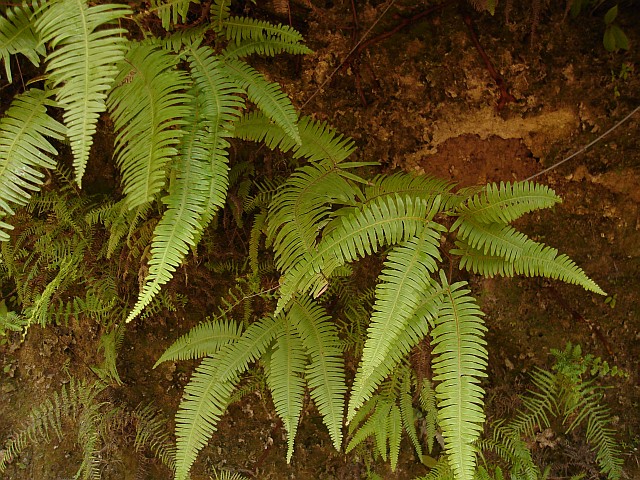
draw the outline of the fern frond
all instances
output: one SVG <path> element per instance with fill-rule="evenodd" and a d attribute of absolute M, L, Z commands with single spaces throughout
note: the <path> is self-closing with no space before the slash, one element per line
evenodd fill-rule
<path fill-rule="evenodd" d="M 276 37 L 243 40 L 241 43 L 231 43 L 221 54 L 228 59 L 233 59 L 242 58 L 253 54 L 257 54 L 263 56 L 274 56 L 281 53 L 287 53 L 297 55 L 311 54 L 313 51 L 304 45 L 296 43 L 291 43 Z"/>
<path fill-rule="evenodd" d="M 394 341 L 406 327 L 409 320 L 414 314 L 421 298 L 431 287 L 429 280 L 431 275 L 437 268 L 436 262 L 441 260 L 439 251 L 440 237 L 443 227 L 432 221 L 425 231 L 396 247 L 390 252 L 380 277 L 382 281 L 376 288 L 376 300 L 368 331 L 361 362 L 354 381 L 347 418 L 348 422 L 352 419 L 356 411 L 372 393 L 378 384 L 380 369 L 390 372 L 395 365 L 390 363 L 389 353 Z"/>
<path fill-rule="evenodd" d="M 403 423 L 400 409 L 395 403 L 392 407 L 388 417 L 386 427 L 388 432 L 389 442 L 389 457 L 392 471 L 395 471 L 397 465 L 400 449 Z"/>
<path fill-rule="evenodd" d="M 304 392 L 304 381 L 303 376 L 306 364 L 305 353 L 302 342 L 296 331 L 286 321 L 283 330 L 277 338 L 273 352 L 271 353 L 267 379 L 272 395 L 276 412 L 281 419 L 287 435 L 287 464 L 291 461 L 297 429 L 303 404 Z"/>
<path fill-rule="evenodd" d="M 412 377 L 411 373 L 408 369 L 402 381 L 401 388 L 399 394 L 399 404 L 402 420 L 402 424 L 414 447 L 418 458 L 422 458 L 422 446 L 419 441 L 415 423 L 415 417 L 411 392 Z"/>
<path fill-rule="evenodd" d="M 162 414 L 150 404 L 146 405 L 141 404 L 132 411 L 131 415 L 136 431 L 136 435 L 134 441 L 134 447 L 137 451 L 141 451 L 144 447 L 148 447 L 157 458 L 172 471 L 175 469 L 175 446 L 173 441 L 167 430 L 166 420 Z"/>
<path fill-rule="evenodd" d="M 537 429 L 542 430 L 550 425 L 549 416 L 554 417 L 558 414 L 559 408 L 557 401 L 560 396 L 556 382 L 556 376 L 551 372 L 544 370 L 537 370 L 532 373 L 532 380 L 538 391 L 532 391 L 527 395 L 523 397 L 523 407 L 514 420 L 509 423 L 509 428 L 515 432 L 527 435 L 534 435 Z"/>
<path fill-rule="evenodd" d="M 10 204 L 26 205 L 31 197 L 30 192 L 39 190 L 43 183 L 44 174 L 36 169 L 37 167 L 55 169 L 57 164 L 48 155 L 57 155 L 57 151 L 46 137 L 61 140 L 65 132 L 64 126 L 49 116 L 46 107 L 53 104 L 48 92 L 36 89 L 32 89 L 15 97 L 11 105 L 0 120 L 0 208 L 10 215 L 14 214 Z"/>
<path fill-rule="evenodd" d="M 237 44 L 239 44 L 246 40 L 262 40 L 274 38 L 292 45 L 299 44 L 303 39 L 301 34 L 291 27 L 279 24 L 277 25 L 264 21 L 251 18 L 235 16 L 227 18 L 223 21 L 224 31 L 226 38 Z"/>
<path fill-rule="evenodd" d="M 496 183 L 487 185 L 482 191 L 474 195 L 464 202 L 456 209 L 461 218 L 472 218 L 476 221 L 488 223 L 509 223 L 525 214 L 538 209 L 549 208 L 562 200 L 547 186 L 526 182 L 505 183 L 501 182 L 499 187 Z"/>
<path fill-rule="evenodd" d="M 617 480 L 621 478 L 622 474 L 623 461 L 618 443 L 615 439 L 615 431 L 608 426 L 611 420 L 608 410 L 604 407 L 600 405 L 591 398 L 587 400 L 585 407 L 589 410 L 587 417 L 588 421 L 586 435 L 587 441 L 592 445 L 596 455 L 596 460 L 600 467 L 602 473 L 606 475 L 609 480 Z"/>
<path fill-rule="evenodd" d="M 271 203 L 267 222 L 267 242 L 273 246 L 277 268 L 284 272 L 288 271 L 293 265 L 311 257 L 315 249 L 319 229 L 329 216 L 331 211 L 330 202 L 339 198 L 346 199 L 353 198 L 356 190 L 343 178 L 340 170 L 323 164 L 307 165 L 296 170 L 278 192 Z"/>
<path fill-rule="evenodd" d="M 154 365 L 154 369 L 160 364 L 166 361 L 185 360 L 195 359 L 213 355 L 223 346 L 233 342 L 240 338 L 242 331 L 242 325 L 234 323 L 236 322 L 222 318 L 212 320 L 198 324 L 187 333 L 180 337 L 169 347 L 165 351 Z"/>
<path fill-rule="evenodd" d="M 199 3 L 199 0 L 151 0 L 151 4 L 148 10 L 149 12 L 154 13 L 161 19 L 162 26 L 165 30 L 169 30 L 172 25 L 185 22 L 189 7 L 191 2 Z"/>
<path fill-rule="evenodd" d="M 342 439 L 342 423 L 344 408 L 344 398 L 346 390 L 344 366 L 342 360 L 341 345 L 335 325 L 324 309 L 309 297 L 294 300 L 289 311 L 289 318 L 294 322 L 302 340 L 305 348 L 310 357 L 310 361 L 306 371 L 306 376 L 312 399 L 323 417 L 323 422 L 328 429 L 335 449 L 340 450 Z"/>
<path fill-rule="evenodd" d="M 466 244 L 488 256 L 495 256 L 503 258 L 508 262 L 513 262 L 520 257 L 525 249 L 535 243 L 524 234 L 507 225 L 499 223 L 483 223 L 472 218 L 465 219 L 458 223 L 458 234 L 460 239 L 464 240 Z"/>
<path fill-rule="evenodd" d="M 50 3 L 50 6 L 36 22 L 36 28 L 40 33 L 42 42 L 49 43 L 54 50 L 47 57 L 47 71 L 57 90 L 56 99 L 65 111 L 64 119 L 74 158 L 73 162 L 76 182 L 80 185 L 85 170 L 99 115 L 106 110 L 106 94 L 112 85 L 117 74 L 116 66 L 124 57 L 126 39 L 124 37 L 126 29 L 109 26 L 132 12 L 122 5 L 103 4 L 89 7 L 84 0 L 59 0 Z"/>
<path fill-rule="evenodd" d="M 214 0 L 211 6 L 210 11 L 211 23 L 214 29 L 218 33 L 222 33 L 224 28 L 224 24 L 226 20 L 230 17 L 230 10 L 231 0 Z"/>
<path fill-rule="evenodd" d="M 318 122 L 307 116 L 300 118 L 298 128 L 302 144 L 297 143 L 286 133 L 284 129 L 270 121 L 268 117 L 259 112 L 254 112 L 244 116 L 235 124 L 234 137 L 259 142 L 263 142 L 271 149 L 279 149 L 284 152 L 293 151 L 293 158 L 305 158 L 316 163 L 323 160 L 328 160 L 335 166 L 351 155 L 356 150 L 353 140 L 338 133 L 324 122 Z M 350 165 L 342 164 L 343 169 Z"/>
<path fill-rule="evenodd" d="M 450 210 L 460 203 L 463 197 L 459 194 L 455 194 L 451 192 L 455 185 L 447 181 L 426 175 L 419 175 L 403 172 L 399 172 L 389 175 L 378 175 L 371 180 L 369 184 L 364 189 L 364 202 L 370 202 L 381 196 L 395 194 L 403 196 L 408 195 L 423 198 L 428 201 L 432 200 L 440 194 L 442 210 Z"/>
<path fill-rule="evenodd" d="M 381 198 L 348 215 L 340 217 L 340 224 L 325 238 L 317 245 L 317 251 L 311 259 L 298 263 L 285 273 L 280 288 L 280 298 L 275 312 L 279 312 L 287 304 L 295 292 L 305 292 L 313 289 L 313 295 L 319 296 L 328 284 L 326 278 L 339 266 L 376 251 L 383 245 L 396 244 L 414 236 L 429 224 L 439 207 L 439 196 L 432 203 L 409 197 L 381 197 Z"/>
<path fill-rule="evenodd" d="M 246 91 L 248 98 L 291 137 L 299 145 L 301 141 L 297 125 L 297 113 L 290 100 L 277 83 L 271 82 L 255 69 L 242 61 L 237 59 L 226 59 L 221 66 L 228 77 L 232 81 L 239 87 Z"/>
<path fill-rule="evenodd" d="M 424 413 L 428 452 L 430 453 L 433 451 L 434 441 L 437 430 L 437 414 L 436 395 L 432 383 L 429 379 L 423 379 L 422 389 L 420 391 L 420 405 L 423 412 Z"/>
<path fill-rule="evenodd" d="M 494 247 L 485 247 L 507 255 L 517 255 L 511 262 L 502 257 L 496 256 L 468 245 L 465 241 L 456 241 L 456 249 L 452 249 L 450 253 L 461 256 L 460 267 L 476 273 L 491 277 L 496 275 L 509 276 L 516 274 L 521 274 L 532 277 L 539 276 L 560 280 L 567 283 L 579 285 L 585 289 L 603 295 L 607 294 L 592 280 L 567 256 L 563 254 L 559 255 L 557 249 L 520 237 L 516 231 L 506 240 L 497 235 L 490 239 L 486 237 L 487 243 L 493 243 Z M 479 241 L 480 246 L 488 245 Z"/>
<path fill-rule="evenodd" d="M 20 53 L 29 59 L 34 66 L 38 66 L 40 62 L 40 56 L 44 56 L 46 52 L 44 44 L 40 42 L 39 36 L 34 27 L 34 16 L 41 7 L 40 0 L 33 0 L 29 4 L 26 0 L 20 5 L 13 7 L 9 7 L 6 11 L 4 16 L 0 16 L 0 57 L 3 61 L 8 82 L 12 84 L 12 78 L 10 62 L 10 56 Z"/>
<path fill-rule="evenodd" d="M 447 288 L 443 304 L 431 333 L 434 345 L 433 360 L 434 381 L 439 382 L 435 389 L 438 402 L 438 422 L 442 429 L 445 442 L 445 447 L 451 468 L 457 480 L 472 480 L 475 467 L 475 450 L 473 444 L 480 435 L 485 418 L 483 410 L 483 401 L 484 391 L 479 385 L 480 377 L 486 376 L 487 354 L 485 347 L 484 334 L 486 328 L 481 318 L 483 314 L 465 287 L 464 281 L 449 286 L 442 271 L 441 282 Z"/>
<path fill-rule="evenodd" d="M 209 437 L 216 429 L 217 422 L 226 409 L 233 390 L 241 373 L 247 368 L 249 363 L 262 355 L 282 328 L 281 317 L 266 317 L 260 321 L 251 325 L 236 342 L 224 346 L 212 356 L 205 358 L 195 372 L 185 390 L 183 398 L 176 416 L 176 427 L 177 447 L 175 480 L 185 480 L 198 453 L 206 443 Z"/>
<path fill-rule="evenodd" d="M 227 179 L 225 165 L 217 178 L 212 178 L 210 166 L 212 162 L 212 152 L 214 148 L 207 127 L 207 122 L 202 121 L 199 103 L 194 102 L 194 112 L 188 118 L 189 125 L 185 127 L 187 133 L 182 139 L 179 156 L 177 160 L 175 180 L 171 182 L 168 195 L 163 199 L 168 208 L 156 226 L 151 247 L 151 258 L 149 262 L 149 272 L 144 286 L 135 305 L 127 318 L 127 322 L 132 320 L 147 306 L 163 285 L 171 279 L 176 268 L 182 262 L 190 247 L 195 247 L 195 235 L 202 227 L 199 221 L 209 199 L 210 183 L 215 182 L 226 186 Z"/>
<path fill-rule="evenodd" d="M 110 93 L 108 103 L 117 133 L 115 154 L 122 173 L 127 206 L 131 209 L 141 206 L 152 200 L 165 184 L 165 166 L 170 159 L 177 154 L 176 147 L 183 133 L 180 127 L 184 124 L 184 118 L 189 115 L 191 97 L 185 92 L 189 89 L 190 81 L 186 74 L 175 69 L 178 59 L 170 53 L 152 45 L 133 43 L 126 57 L 126 61 L 120 64 L 121 69 L 116 81 L 117 86 Z"/>

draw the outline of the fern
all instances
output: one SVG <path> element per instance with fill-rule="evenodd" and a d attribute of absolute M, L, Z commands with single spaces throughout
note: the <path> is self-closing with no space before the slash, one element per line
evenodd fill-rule
<path fill-rule="evenodd" d="M 517 182 L 512 184 L 508 182 L 499 185 L 489 184 L 480 192 L 472 196 L 456 209 L 461 218 L 472 218 L 476 221 L 488 223 L 510 223 L 525 214 L 538 209 L 551 207 L 562 200 L 549 188 L 543 185 L 538 185 L 531 182 Z"/>
<path fill-rule="evenodd" d="M 395 340 L 414 314 L 422 296 L 430 290 L 429 275 L 436 270 L 436 261 L 440 259 L 439 249 L 440 229 L 433 222 L 424 232 L 392 250 L 388 257 L 380 277 L 382 281 L 376 289 L 376 301 L 364 348 L 362 361 L 355 378 L 349 405 L 348 421 L 353 417 L 356 411 L 378 385 L 370 379 L 381 369 L 388 372 L 393 368 L 389 363 L 389 351 Z"/>
<path fill-rule="evenodd" d="M 50 93 L 37 89 L 32 89 L 16 97 L 0 122 L 0 208 L 10 215 L 15 214 L 10 204 L 26 205 L 31 196 L 29 192 L 36 191 L 42 186 L 44 174 L 36 169 L 36 167 L 54 169 L 57 163 L 47 155 L 57 155 L 57 151 L 46 137 L 62 140 L 66 128 L 47 114 L 47 107 L 54 103 L 49 99 Z M 9 236 L 2 231 L 0 239 L 7 241 Z"/>
<path fill-rule="evenodd" d="M 341 345 L 335 326 L 324 310 L 308 298 L 294 300 L 289 313 L 290 319 L 294 321 L 305 348 L 311 360 L 306 369 L 306 378 L 311 392 L 311 396 L 323 417 L 324 422 L 329 431 L 334 447 L 339 451 L 342 441 L 342 422 L 344 407 L 344 397 L 346 390 L 344 368 L 341 357 Z"/>
<path fill-rule="evenodd" d="M 242 327 L 231 321 L 223 319 L 215 319 L 210 321 L 201 323 L 173 343 L 155 363 L 154 368 L 165 361 L 169 361 L 195 359 L 213 355 L 223 346 L 240 338 L 242 331 Z"/>
<path fill-rule="evenodd" d="M 8 82 L 12 83 L 12 77 L 10 61 L 10 56 L 20 53 L 27 57 L 34 66 L 40 65 L 40 57 L 45 55 L 46 51 L 33 24 L 32 18 L 41 7 L 39 0 L 32 0 L 31 4 L 25 1 L 23 4 L 8 8 L 5 13 L 6 16 L 0 16 L 0 57 L 3 61 Z"/>
<path fill-rule="evenodd" d="M 447 290 L 441 311 L 435 321 L 436 326 L 431 333 L 434 345 L 433 353 L 436 357 L 433 363 L 434 380 L 439 382 L 436 388 L 436 397 L 438 401 L 438 423 L 442 428 L 445 445 L 451 468 L 457 479 L 472 479 L 475 466 L 475 451 L 473 443 L 480 435 L 484 421 L 483 404 L 484 391 L 479 385 L 480 378 L 486 376 L 487 354 L 483 337 L 486 329 L 481 319 L 482 313 L 466 289 L 463 282 L 447 286 L 446 279 L 441 271 L 441 281 Z"/>
<path fill-rule="evenodd" d="M 84 0 L 59 0 L 49 2 L 49 7 L 35 24 L 43 43 L 49 43 L 54 50 L 47 55 L 47 72 L 57 90 L 56 100 L 65 110 L 64 119 L 74 158 L 75 179 L 79 186 L 83 177 L 99 115 L 106 110 L 106 93 L 112 85 L 117 74 L 116 64 L 123 59 L 125 51 L 125 38 L 121 35 L 127 32 L 121 28 L 103 28 L 131 13 L 129 9 L 120 5 L 102 5 L 89 7 Z"/>
<path fill-rule="evenodd" d="M 184 22 L 191 2 L 198 3 L 198 0 L 151 0 L 151 3 L 149 11 L 156 14 L 161 20 L 162 26 L 165 30 L 169 30 L 172 25 L 175 25 L 180 22 Z"/>
<path fill-rule="evenodd" d="M 225 74 L 239 87 L 246 91 L 248 98 L 278 125 L 297 143 L 301 143 L 297 125 L 297 112 L 286 95 L 277 84 L 270 82 L 261 74 L 244 62 L 234 59 L 227 59 L 222 65 Z"/>
<path fill-rule="evenodd" d="M 251 325 L 236 342 L 226 344 L 212 356 L 206 357 L 195 372 L 186 388 L 176 419 L 177 452 L 176 461 L 176 480 L 182 480 L 186 478 L 199 450 L 203 447 L 211 434 L 216 428 L 216 423 L 225 410 L 240 374 L 246 369 L 249 363 L 257 358 L 265 351 L 282 327 L 282 317 L 267 317 L 259 322 Z"/>
<path fill-rule="evenodd" d="M 176 147 L 182 134 L 180 129 L 189 113 L 188 77 L 174 68 L 178 60 L 175 56 L 152 45 L 133 43 L 127 53 L 126 60 L 120 66 L 120 72 L 116 79 L 116 87 L 111 91 L 108 104 L 117 133 L 116 150 L 117 161 L 122 173 L 127 205 L 130 210 L 139 207 L 152 200 L 165 184 L 165 166 L 178 152 Z"/>
<path fill-rule="evenodd" d="M 276 411 L 282 421 L 287 434 L 287 462 L 290 462 L 293 452 L 295 437 L 302 408 L 304 393 L 304 384 L 303 375 L 305 367 L 305 353 L 302 342 L 296 332 L 292 330 L 288 322 L 284 322 L 284 328 L 278 337 L 273 351 L 270 356 L 270 364 L 267 378 L 269 387 L 271 391 Z"/>

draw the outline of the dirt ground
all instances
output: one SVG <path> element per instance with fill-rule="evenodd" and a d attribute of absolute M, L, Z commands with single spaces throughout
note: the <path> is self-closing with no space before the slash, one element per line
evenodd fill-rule
<path fill-rule="evenodd" d="M 430 3 L 398 0 L 390 4 L 376 0 L 315 0 L 290 2 L 291 24 L 302 32 L 314 54 L 299 58 L 280 57 L 258 62 L 260 68 L 282 84 L 297 106 L 353 138 L 359 146 L 354 160 L 379 160 L 387 171 L 401 169 L 436 175 L 465 185 L 526 179 L 588 144 L 640 104 L 640 4 L 621 1 L 619 22 L 631 41 L 629 52 L 607 53 L 602 44 L 603 10 L 576 20 L 565 16 L 564 1 L 542 9 L 536 24 L 528 2 L 515 2 L 507 22 L 501 1 L 495 16 L 470 12 L 478 40 L 514 99 L 498 110 L 501 91 L 487 70 L 458 8 L 449 5 L 410 23 L 384 39 L 379 36 L 429 8 Z M 640 112 L 587 151 L 535 179 L 552 187 L 563 199 L 562 205 L 520 219 L 516 227 L 569 255 L 615 300 L 614 305 L 573 285 L 537 279 L 468 278 L 487 315 L 489 364 L 487 415 L 490 420 L 514 413 L 520 395 L 531 386 L 529 374 L 534 367 L 550 368 L 552 348 L 562 349 L 568 340 L 630 373 L 628 377 L 611 379 L 606 395 L 625 460 L 624 479 L 640 479 L 640 194 Z M 202 451 L 191 476 L 195 480 L 213 478 L 212 468 L 227 469 L 258 479 L 361 479 L 371 470 L 386 479 L 411 479 L 429 470 L 418 462 L 405 438 L 398 469 L 394 472 L 364 449 L 346 456 L 333 450 L 317 410 L 307 409 L 299 429 L 296 450 L 291 465 L 285 463 L 286 442 L 268 395 L 253 393 L 230 407 L 208 447 Z M 33 327 L 22 343 L 17 335 L 0 347 L 0 440 L 7 438 L 28 412 L 73 376 L 92 380 L 91 366 L 100 362 L 97 344 L 101 331 L 87 323 L 44 329 Z M 166 347 L 214 309 L 215 297 L 192 299 L 181 309 L 136 322 L 127 330 L 117 365 L 124 385 L 111 390 L 108 401 L 132 407 L 150 400 L 171 420 L 196 362 L 182 362 L 151 368 Z M 71 479 L 80 461 L 75 432 L 58 442 L 54 435 L 50 444 L 29 448 L 8 468 L 4 479 Z M 131 452 L 130 432 L 120 431 L 113 435 L 114 444 L 106 447 L 103 479 L 169 479 L 172 475 L 160 465 Z M 577 445 L 556 471 L 585 471 L 589 478 L 599 478 L 593 467 L 593 454 Z M 190 266 L 190 287 L 174 280 L 170 287 L 186 293 L 198 284 L 218 281 Z M 248 14 L 287 22 L 271 4 L 254 6 L 247 2 Z M 349 56 L 370 26 L 375 25 L 365 38 L 379 40 Z"/>

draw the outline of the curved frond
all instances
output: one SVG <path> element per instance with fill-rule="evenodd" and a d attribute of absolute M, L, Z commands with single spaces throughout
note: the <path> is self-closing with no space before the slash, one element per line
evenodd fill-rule
<path fill-rule="evenodd" d="M 342 359 L 341 345 L 336 326 L 323 308 L 311 299 L 307 297 L 293 301 L 288 317 L 296 326 L 310 359 L 306 372 L 306 376 L 313 400 L 323 418 L 323 422 L 328 429 L 335 449 L 340 451 L 342 440 L 342 423 L 344 408 L 344 398 L 346 390 L 344 366 Z"/>
<path fill-rule="evenodd" d="M 267 378 L 272 395 L 276 412 L 281 419 L 287 435 L 287 463 L 290 463 L 293 452 L 295 438 L 302 408 L 305 388 L 303 376 L 306 364 L 305 354 L 302 342 L 296 331 L 286 324 L 278 337 L 273 351 L 270 357 L 270 365 Z"/>
<path fill-rule="evenodd" d="M 298 118 L 296 110 L 287 96 L 282 90 L 279 84 L 269 81 L 261 73 L 239 59 L 226 59 L 222 65 L 227 76 L 241 88 L 246 91 L 248 98 L 291 137 L 299 145 L 301 141 L 297 125 Z"/>
<path fill-rule="evenodd" d="M 500 223 L 485 223 L 476 221 L 473 218 L 465 219 L 458 223 L 458 236 L 473 248 L 480 251 L 484 254 L 490 256 L 495 256 L 503 258 L 508 262 L 512 262 L 519 258 L 528 246 L 535 243 L 524 234 L 516 230 L 511 226 Z"/>
<path fill-rule="evenodd" d="M 216 428 L 217 422 L 226 409 L 240 374 L 247 369 L 248 364 L 264 353 L 282 327 L 282 318 L 266 317 L 258 322 L 250 325 L 237 342 L 223 346 L 214 356 L 205 358 L 195 372 L 185 389 L 183 398 L 176 416 L 176 431 L 177 443 L 175 480 L 185 480 L 191 467 L 200 451 Z"/>
<path fill-rule="evenodd" d="M 25 2 L 21 5 L 7 8 L 4 16 L 0 16 L 0 57 L 3 61 L 8 82 L 12 84 L 12 77 L 10 65 L 10 56 L 20 53 L 29 59 L 34 66 L 38 66 L 40 62 L 40 56 L 44 56 L 46 52 L 43 44 L 39 39 L 39 35 L 35 29 L 33 16 L 41 8 L 39 0 L 32 0 L 31 3 Z"/>
<path fill-rule="evenodd" d="M 436 387 L 436 396 L 438 403 L 438 423 L 442 429 L 448 460 L 457 480 L 472 480 L 476 463 L 474 443 L 480 436 L 485 418 L 483 410 L 483 403 L 484 390 L 479 386 L 480 378 L 486 376 L 487 356 L 484 337 L 486 328 L 482 320 L 483 314 L 465 287 L 465 282 L 448 285 L 444 275 L 441 271 L 441 280 L 446 289 L 442 306 L 431 334 L 434 346 L 433 353 L 434 357 L 433 361 L 434 381 L 439 382 Z"/>
<path fill-rule="evenodd" d="M 487 185 L 482 191 L 474 195 L 459 206 L 457 212 L 461 218 L 472 218 L 476 221 L 490 223 L 508 223 L 531 211 L 550 207 L 562 201 L 550 187 L 529 182 L 501 183 L 498 187 L 496 183 Z"/>
<path fill-rule="evenodd" d="M 459 204 L 462 199 L 460 195 L 451 192 L 455 185 L 448 181 L 426 175 L 419 175 L 403 172 L 399 172 L 389 175 L 378 175 L 371 180 L 367 186 L 363 190 L 365 203 L 373 201 L 378 197 L 391 194 L 403 195 L 409 195 L 413 197 L 419 197 L 429 201 L 439 195 L 441 196 L 441 204 L 442 210 L 449 210 Z"/>
<path fill-rule="evenodd" d="M 456 241 L 456 249 L 452 249 L 450 253 L 461 256 L 460 267 L 470 271 L 491 277 L 496 275 L 509 276 L 516 274 L 523 274 L 530 277 L 539 276 L 560 280 L 567 283 L 579 285 L 585 289 L 603 295 L 607 294 L 592 280 L 568 256 L 563 254 L 559 255 L 556 249 L 528 239 L 522 243 L 522 250 L 514 250 L 518 257 L 511 261 L 502 258 L 472 247 L 464 241 Z M 512 241 L 517 237 L 517 233 L 511 237 Z M 507 253 L 507 250 L 499 250 Z"/>
<path fill-rule="evenodd" d="M 331 202 L 340 199 L 344 201 L 354 198 L 355 190 L 342 176 L 340 169 L 335 169 L 322 163 L 313 165 L 307 165 L 296 170 L 282 186 L 271 201 L 267 222 L 267 241 L 273 246 L 277 268 L 285 273 L 297 263 L 312 256 L 315 250 L 319 230 L 329 217 L 331 210 Z"/>
<path fill-rule="evenodd" d="M 120 64 L 121 70 L 117 78 L 117 86 L 111 91 L 108 102 L 117 133 L 115 154 L 122 173 L 126 200 L 129 210 L 151 201 L 164 186 L 166 176 L 165 167 L 168 161 L 178 153 L 176 147 L 183 133 L 180 127 L 184 124 L 184 118 L 189 115 L 191 97 L 186 93 L 190 86 L 190 80 L 186 74 L 175 69 L 178 60 L 176 56 L 153 45 L 133 43 L 127 54 L 126 61 Z"/>
<path fill-rule="evenodd" d="M 199 324 L 193 328 L 187 333 L 178 338 L 170 347 L 168 347 L 155 364 L 154 368 L 165 361 L 186 360 L 201 358 L 205 356 L 212 356 L 223 346 L 239 339 L 242 332 L 242 325 L 231 320 L 223 319 L 214 319 Z"/>
<path fill-rule="evenodd" d="M 314 53 L 313 51 L 304 45 L 295 43 L 294 44 L 276 37 L 243 40 L 241 43 L 232 43 L 221 53 L 224 57 L 229 59 L 236 58 L 242 58 L 253 54 L 257 54 L 263 56 L 274 56 L 281 53 L 285 53 L 301 55 Z"/>
<path fill-rule="evenodd" d="M 312 258 L 298 263 L 285 273 L 281 282 L 280 291 L 281 296 L 275 311 L 280 312 L 296 292 L 306 292 L 313 289 L 313 296 L 319 296 L 328 286 L 327 278 L 336 268 L 356 259 L 377 251 L 381 246 L 396 244 L 415 236 L 426 227 L 439 209 L 439 196 L 431 203 L 421 199 L 416 199 L 409 197 L 389 196 L 382 197 L 358 210 L 340 218 L 340 224 L 325 238 L 317 245 L 317 251 Z"/>
<path fill-rule="evenodd" d="M 355 149 L 353 140 L 338 133 L 324 122 L 318 122 L 307 116 L 300 118 L 298 128 L 301 140 L 301 144 L 296 143 L 282 128 L 272 122 L 262 112 L 254 112 L 244 116 L 235 124 L 234 137 L 259 142 L 263 142 L 271 149 L 279 149 L 284 152 L 292 150 L 294 158 L 304 158 L 316 162 L 327 160 L 336 165 L 351 155 Z"/>
<path fill-rule="evenodd" d="M 400 408 L 395 403 L 392 407 L 387 420 L 387 428 L 389 439 L 389 454 L 391 467 L 391 471 L 395 471 L 397 465 L 400 449 L 400 445 L 402 436 L 403 424 Z"/>
<path fill-rule="evenodd" d="M 268 22 L 251 18 L 235 16 L 227 18 L 222 22 L 226 38 L 238 44 L 246 40 L 263 40 L 273 38 L 293 45 L 298 44 L 303 40 L 302 35 L 297 31 L 291 27 L 280 24 L 276 25 Z"/>
<path fill-rule="evenodd" d="M 376 286 L 376 299 L 365 343 L 361 362 L 354 381 L 348 412 L 347 421 L 352 419 L 357 409 L 370 397 L 380 380 L 379 373 L 381 369 L 389 373 L 395 365 L 389 354 L 395 340 L 406 327 L 409 320 L 414 314 L 422 298 L 431 287 L 430 277 L 437 267 L 437 261 L 441 260 L 439 251 L 440 237 L 443 227 L 431 221 L 425 231 L 396 247 L 389 253 L 380 277 L 381 282 Z"/>
<path fill-rule="evenodd" d="M 106 4 L 90 6 L 83 0 L 59 0 L 50 3 L 49 9 L 45 11 L 35 25 L 40 34 L 42 42 L 49 44 L 53 50 L 47 57 L 47 71 L 57 90 L 56 100 L 64 110 L 64 120 L 74 159 L 75 180 L 80 186 L 89 155 L 99 115 L 106 110 L 106 94 L 113 83 L 118 71 L 116 65 L 124 58 L 126 29 L 111 27 L 105 28 L 132 12 L 123 5 Z"/>
<path fill-rule="evenodd" d="M 161 286 L 171 279 L 175 270 L 184 258 L 190 247 L 195 247 L 195 236 L 203 228 L 199 221 L 209 201 L 210 186 L 212 182 L 224 188 L 227 184 L 226 168 L 223 168 L 218 177 L 213 178 L 211 170 L 212 156 L 215 146 L 211 144 L 207 122 L 201 120 L 200 105 L 195 104 L 193 113 L 188 120 L 190 124 L 186 128 L 186 134 L 182 139 L 180 154 L 177 160 L 175 179 L 170 184 L 169 193 L 163 200 L 168 207 L 154 230 L 154 236 L 151 246 L 151 257 L 149 261 L 149 273 L 135 306 L 127 317 L 127 321 L 132 320 L 147 306 L 159 291 Z"/>
<path fill-rule="evenodd" d="M 50 93 L 36 89 L 31 89 L 15 98 L 0 120 L 0 208 L 9 215 L 13 215 L 11 204 L 26 205 L 31 196 L 31 192 L 38 191 L 43 183 L 44 174 L 36 168 L 56 169 L 56 162 L 48 156 L 58 153 L 47 137 L 59 140 L 63 138 L 65 131 L 64 126 L 48 115 L 46 106 L 54 104 L 49 98 Z"/>

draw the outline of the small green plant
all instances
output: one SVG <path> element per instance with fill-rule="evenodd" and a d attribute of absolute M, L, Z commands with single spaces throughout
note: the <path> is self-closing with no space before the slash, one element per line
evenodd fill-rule
<path fill-rule="evenodd" d="M 77 444 L 82 453 L 82 460 L 74 478 L 86 480 L 101 479 L 101 469 L 106 461 L 105 452 L 113 448 L 113 436 L 127 429 L 131 429 L 135 432 L 133 446 L 136 452 L 143 453 L 148 450 L 169 469 L 173 471 L 175 459 L 175 448 L 166 429 L 165 419 L 150 405 L 141 405 L 133 410 L 101 400 L 101 395 L 106 387 L 101 382 L 89 383 L 72 378 L 40 406 L 34 408 L 20 429 L 12 434 L 0 452 L 0 473 L 5 472 L 9 464 L 15 461 L 26 447 L 50 442 L 53 435 L 60 441 L 67 434 L 69 425 L 74 425 L 77 429 Z M 116 449 L 123 446 L 118 444 Z"/>
<path fill-rule="evenodd" d="M 625 33 L 615 21 L 619 14 L 618 3 L 608 9 L 603 18 L 605 26 L 605 31 L 603 37 L 603 44 L 606 50 L 610 52 L 615 52 L 621 49 L 624 50 L 629 50 L 629 40 Z M 585 10 L 589 9 L 593 12 L 604 5 L 605 0 L 575 0 L 567 2 L 570 7 L 571 13 L 574 18 L 581 14 Z"/>

